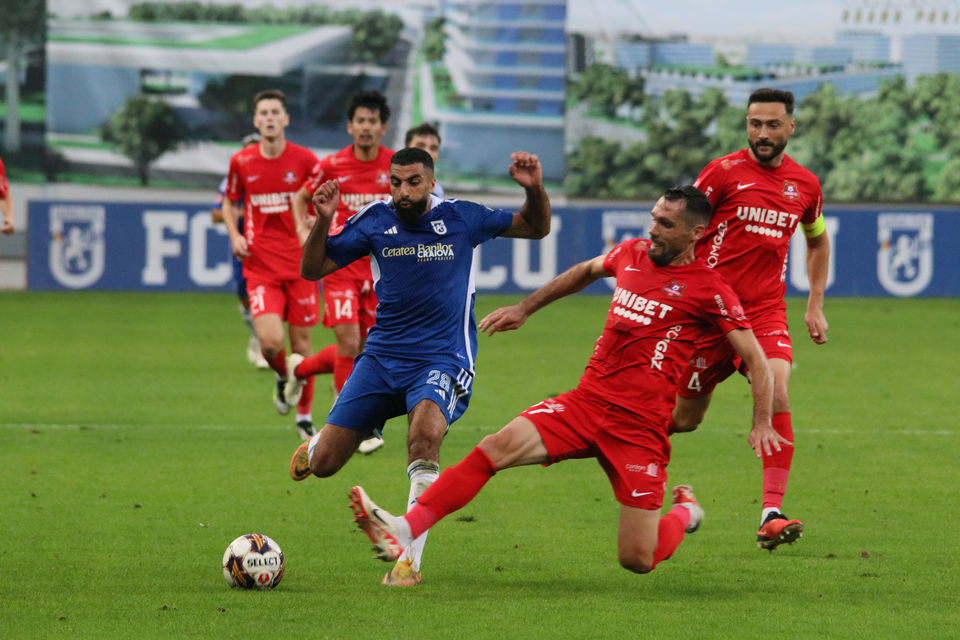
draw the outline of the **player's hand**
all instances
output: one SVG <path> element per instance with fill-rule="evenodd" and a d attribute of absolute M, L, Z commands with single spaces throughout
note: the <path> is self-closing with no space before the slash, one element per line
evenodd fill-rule
<path fill-rule="evenodd" d="M 511 177 L 521 186 L 525 188 L 531 188 L 541 186 L 543 181 L 542 168 L 537 155 L 522 151 L 516 151 L 511 154 L 511 164 L 508 170 Z"/>
<path fill-rule="evenodd" d="M 313 209 L 316 214 L 317 219 L 328 226 L 333 219 L 339 203 L 339 184 L 337 180 L 329 180 L 324 182 L 317 188 L 312 197 L 312 201 Z"/>
<path fill-rule="evenodd" d="M 748 444 L 754 449 L 757 457 L 768 456 L 772 455 L 774 451 L 779 452 L 782 450 L 781 444 L 792 446 L 792 443 L 784 438 L 775 431 L 769 422 L 765 425 L 755 425 L 748 436 Z"/>
<path fill-rule="evenodd" d="M 15 228 L 13 222 L 4 220 L 0 228 L 0 232 L 6 235 L 10 235 L 14 233 Z"/>
<path fill-rule="evenodd" d="M 808 309 L 804 315 L 804 320 L 807 326 L 810 337 L 817 344 L 823 344 L 827 342 L 827 333 L 829 326 L 825 317 L 821 309 Z"/>
<path fill-rule="evenodd" d="M 245 236 L 238 234 L 233 238 L 231 239 L 233 254 L 239 261 L 249 256 L 249 248 Z"/>
<path fill-rule="evenodd" d="M 502 307 L 497 309 L 485 316 L 481 321 L 478 326 L 481 333 L 486 332 L 489 337 L 499 331 L 505 331 L 517 329 L 523 325 L 528 316 L 518 305 L 510 305 L 512 306 Z"/>

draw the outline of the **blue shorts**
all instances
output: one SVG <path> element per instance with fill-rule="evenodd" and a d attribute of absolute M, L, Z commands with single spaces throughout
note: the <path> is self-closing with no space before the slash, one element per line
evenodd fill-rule
<path fill-rule="evenodd" d="M 385 422 L 394 417 L 407 414 L 422 400 L 429 399 L 440 407 L 449 425 L 461 417 L 467 408 L 472 391 L 473 373 L 462 368 L 454 358 L 407 359 L 361 353 L 355 361 L 353 369 L 325 421 L 330 424 L 364 432 L 373 431 L 379 434 Z"/>

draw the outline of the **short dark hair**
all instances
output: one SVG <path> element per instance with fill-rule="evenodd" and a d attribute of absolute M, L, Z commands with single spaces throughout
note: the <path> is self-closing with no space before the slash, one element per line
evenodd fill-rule
<path fill-rule="evenodd" d="M 790 91 L 771 88 L 761 88 L 756 90 L 749 96 L 748 105 L 755 103 L 782 103 L 788 115 L 792 115 L 794 110 L 794 95 Z"/>
<path fill-rule="evenodd" d="M 429 153 L 422 149 L 413 147 L 405 147 L 395 153 L 392 157 L 390 164 L 401 166 L 407 166 L 419 163 L 423 164 L 425 168 L 433 172 L 434 170 L 434 164 L 432 158 Z"/>
<path fill-rule="evenodd" d="M 268 89 L 259 92 L 254 96 L 253 101 L 254 110 L 255 112 L 260 101 L 267 99 L 278 99 L 286 110 L 287 98 L 283 91 L 276 89 Z"/>
<path fill-rule="evenodd" d="M 385 96 L 378 91 L 363 91 L 356 94 L 349 100 L 347 112 L 348 120 L 352 121 L 357 108 L 363 107 L 378 112 L 381 122 L 385 123 L 389 120 L 390 110 Z"/>
<path fill-rule="evenodd" d="M 417 136 L 435 136 L 440 144 L 442 141 L 438 129 L 430 123 L 424 122 L 417 126 L 408 129 L 405 135 L 405 145 L 409 146 L 413 138 Z"/>
<path fill-rule="evenodd" d="M 692 185 L 685 185 L 667 188 L 662 197 L 668 202 L 684 201 L 684 218 L 690 226 L 701 224 L 708 226 L 712 217 L 713 210 L 710 201 L 702 191 Z"/>

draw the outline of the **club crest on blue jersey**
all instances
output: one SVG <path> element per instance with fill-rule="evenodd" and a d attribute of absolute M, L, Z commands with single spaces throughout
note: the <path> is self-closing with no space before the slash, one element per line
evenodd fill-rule
<path fill-rule="evenodd" d="M 442 235 L 447 233 L 447 229 L 443 220 L 435 220 L 431 221 L 431 225 L 435 233 Z"/>

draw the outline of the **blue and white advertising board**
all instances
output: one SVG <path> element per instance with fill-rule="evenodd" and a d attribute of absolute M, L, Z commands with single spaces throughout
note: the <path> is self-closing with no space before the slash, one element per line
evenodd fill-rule
<path fill-rule="evenodd" d="M 228 238 L 224 227 L 210 220 L 209 203 L 141 203 L 34 201 L 29 204 L 28 288 L 32 290 L 80 289 L 177 291 L 230 290 L 232 274 Z M 833 207 L 825 210 L 826 229 L 831 241 L 831 262 L 827 293 L 836 296 L 937 296 L 960 297 L 960 209 L 934 209 L 922 207 Z M 540 241 L 499 238 L 477 248 L 476 290 L 482 293 L 523 293 L 532 291 L 577 262 L 598 255 L 624 239 L 645 236 L 650 211 L 641 207 L 597 208 L 554 207 L 551 235 Z M 794 236 L 785 276 L 789 295 L 805 295 L 807 288 L 804 257 L 805 241 L 799 233 Z M 589 286 L 587 293 L 609 294 L 613 284 L 604 280 Z"/>

